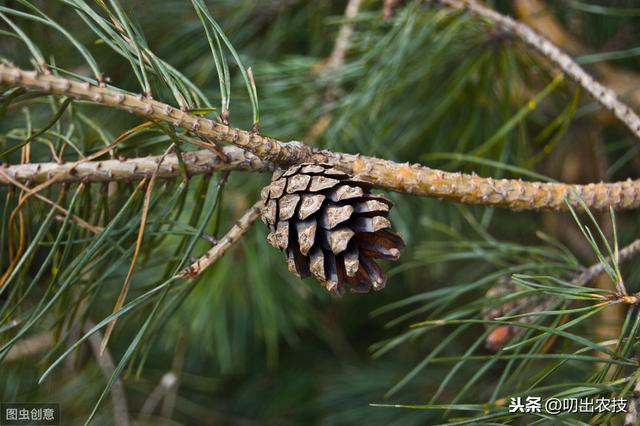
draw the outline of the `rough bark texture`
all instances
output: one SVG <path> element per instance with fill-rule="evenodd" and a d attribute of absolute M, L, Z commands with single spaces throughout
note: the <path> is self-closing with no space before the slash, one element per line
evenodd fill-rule
<path fill-rule="evenodd" d="M 55 162 L 22 164 L 6 166 L 0 166 L 1 170 L 14 179 L 23 182 L 38 183 L 54 179 L 58 182 L 75 182 L 82 181 L 95 182 L 129 180 L 140 180 L 153 174 L 156 169 L 158 178 L 172 178 L 180 175 L 180 165 L 176 154 L 168 154 L 163 160 L 161 156 L 151 156 L 139 158 L 102 160 L 98 161 L 79 161 L 59 164 Z M 225 147 L 221 150 L 226 160 L 221 159 L 219 155 L 209 150 L 202 150 L 183 153 L 182 158 L 188 176 L 220 171 L 247 170 L 270 172 L 275 169 L 275 164 L 262 161 L 254 155 L 236 147 Z M 0 184 L 10 184 L 9 180 L 0 173 Z"/>
<path fill-rule="evenodd" d="M 415 164 L 401 164 L 371 157 L 346 154 L 325 154 L 318 157 L 329 162 L 361 179 L 388 190 L 422 196 L 429 196 L 469 204 L 489 205 L 509 208 L 515 210 L 566 209 L 565 196 L 573 206 L 579 204 L 575 194 L 579 195 L 588 207 L 594 209 L 604 209 L 610 206 L 619 209 L 631 209 L 640 207 L 640 180 L 628 180 L 623 182 L 580 185 L 556 183 L 529 182 L 511 179 L 495 179 L 460 173 L 445 172 Z"/>
<path fill-rule="evenodd" d="M 0 65 L 0 84 L 11 84 L 27 88 L 42 90 L 46 92 L 58 95 L 73 97 L 80 100 L 85 100 L 145 117 L 150 120 L 166 122 L 204 137 L 230 143 L 253 153 L 263 160 L 284 164 L 289 163 L 293 164 L 303 162 L 309 157 L 311 149 L 298 142 L 284 143 L 271 138 L 252 132 L 230 127 L 212 120 L 186 112 L 171 106 L 146 97 L 142 95 L 135 95 L 113 88 L 50 75 L 39 74 L 35 71 L 26 71 L 12 66 Z"/>
<path fill-rule="evenodd" d="M 70 96 L 127 111 L 154 120 L 168 122 L 206 138 L 228 142 L 250 152 L 263 161 L 276 163 L 280 166 L 310 162 L 330 164 L 347 173 L 381 188 L 414 195 L 434 197 L 464 203 L 496 206 L 519 210 L 566 209 L 565 198 L 573 205 L 578 205 L 576 194 L 583 199 L 587 207 L 597 209 L 612 207 L 616 209 L 632 209 L 640 207 L 640 180 L 582 185 L 557 183 L 526 182 L 521 180 L 484 178 L 474 175 L 446 172 L 415 164 L 402 164 L 387 160 L 365 156 L 314 150 L 298 141 L 285 143 L 272 138 L 230 127 L 180 110 L 163 103 L 140 96 L 128 94 L 112 88 L 97 86 L 51 75 L 43 75 L 0 64 L 0 84 L 11 84 L 65 96 Z M 11 170 L 28 181 L 28 173 L 22 173 L 22 168 L 32 168 L 37 173 L 37 165 L 21 165 Z M 262 168 L 264 164 L 240 161 L 244 166 L 253 170 Z M 194 172 L 205 173 L 214 170 L 213 164 L 203 168 L 194 168 Z M 97 170 L 98 165 L 86 161 L 85 166 Z M 132 168 L 131 175 L 136 175 Z"/>

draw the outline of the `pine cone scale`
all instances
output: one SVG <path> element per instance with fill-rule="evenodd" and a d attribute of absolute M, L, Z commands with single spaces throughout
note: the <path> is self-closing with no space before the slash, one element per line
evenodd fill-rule
<path fill-rule="evenodd" d="M 339 254 L 347 249 L 347 246 L 351 239 L 355 234 L 353 230 L 347 227 L 341 227 L 334 230 L 328 231 L 324 231 L 324 239 L 323 244 L 326 240 L 325 248 L 329 249 L 335 255 Z"/>
<path fill-rule="evenodd" d="M 299 202 L 301 197 L 299 194 L 288 194 L 279 199 L 279 214 L 278 216 L 279 220 L 284 221 L 291 219 L 295 213 Z"/>
<path fill-rule="evenodd" d="M 320 216 L 319 221 L 320 226 L 326 229 L 333 229 L 338 225 L 348 220 L 351 216 L 353 212 L 353 206 L 349 205 L 328 204 Z"/>
<path fill-rule="evenodd" d="M 281 176 L 283 177 L 287 177 L 291 176 L 295 174 L 299 171 L 302 166 L 300 165 L 295 165 L 297 166 L 293 166 L 284 171 Z"/>
<path fill-rule="evenodd" d="M 358 271 L 359 265 L 359 253 L 358 249 L 355 244 L 351 244 L 344 253 L 343 258 L 346 273 L 347 277 L 354 277 Z"/>
<path fill-rule="evenodd" d="M 300 208 L 298 214 L 299 219 L 304 220 L 311 215 L 315 213 L 321 208 L 326 196 L 321 194 L 309 195 L 311 194 L 304 194 L 302 197 L 302 203 Z"/>
<path fill-rule="evenodd" d="M 286 179 L 281 179 L 274 182 L 270 185 L 270 198 L 274 199 L 278 199 L 280 197 L 284 194 L 285 187 L 287 182 Z"/>
<path fill-rule="evenodd" d="M 363 197 L 364 193 L 363 188 L 347 185 L 342 185 L 337 188 L 327 193 L 330 200 L 334 202 L 338 202 L 351 199 Z"/>
<path fill-rule="evenodd" d="M 374 233 L 380 230 L 390 228 L 392 223 L 386 218 L 382 216 L 375 216 L 373 217 L 359 217 L 354 220 L 352 225 L 352 229 L 358 232 Z"/>
<path fill-rule="evenodd" d="M 263 221 L 266 225 L 273 226 L 275 225 L 277 216 L 277 203 L 275 200 L 271 200 L 265 204 L 263 208 L 261 213 L 261 217 Z"/>
<path fill-rule="evenodd" d="M 291 177 L 287 180 L 287 185 L 286 189 L 287 193 L 291 194 L 292 193 L 305 191 L 308 187 L 311 180 L 311 176 L 303 174 L 298 174 Z"/>
<path fill-rule="evenodd" d="M 289 222 L 283 221 L 279 221 L 277 225 L 275 230 L 270 233 L 268 237 L 269 242 L 275 247 L 282 249 L 286 249 L 288 247 L 289 233 Z"/>
<path fill-rule="evenodd" d="M 325 169 L 321 166 L 317 165 L 307 165 L 302 167 L 302 171 L 303 173 L 312 174 L 319 174 L 323 173 Z"/>
<path fill-rule="evenodd" d="M 317 175 L 318 176 L 313 176 L 311 180 L 311 184 L 308 191 L 314 192 L 321 191 L 327 189 L 332 188 L 340 182 L 338 179 L 330 178 L 325 176 Z"/>
<path fill-rule="evenodd" d="M 305 257 L 301 254 L 299 250 L 289 250 L 287 260 L 288 266 L 288 270 L 292 273 L 300 278 L 305 278 L 310 275 L 309 265 Z"/>
<path fill-rule="evenodd" d="M 296 230 L 298 237 L 298 243 L 300 251 L 302 255 L 307 256 L 309 252 L 313 246 L 315 242 L 315 237 L 317 228 L 317 224 L 315 218 L 312 218 L 304 221 L 296 222 Z"/>
<path fill-rule="evenodd" d="M 325 270 L 324 263 L 324 253 L 319 247 L 315 247 L 312 251 L 310 257 L 310 270 L 313 275 L 323 284 L 326 280 Z"/>

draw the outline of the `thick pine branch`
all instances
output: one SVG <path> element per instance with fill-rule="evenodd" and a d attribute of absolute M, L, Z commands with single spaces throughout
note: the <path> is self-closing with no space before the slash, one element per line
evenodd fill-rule
<path fill-rule="evenodd" d="M 206 138 L 227 142 L 253 153 L 261 159 L 282 164 L 293 164 L 302 162 L 308 159 L 312 150 L 299 142 L 286 143 L 252 132 L 230 127 L 204 117 L 198 116 L 141 95 L 130 94 L 114 88 L 82 82 L 57 76 L 40 74 L 34 71 L 26 71 L 12 66 L 0 65 L 0 84 L 11 84 L 27 88 L 40 90 L 57 95 L 69 96 L 139 115 L 151 120 L 169 123 L 176 127 L 182 128 Z"/>
<path fill-rule="evenodd" d="M 640 207 L 640 180 L 628 180 L 624 182 L 581 185 L 557 183 L 526 182 L 521 180 L 484 178 L 474 175 L 446 172 L 419 165 L 402 164 L 378 158 L 314 149 L 298 141 L 284 142 L 252 132 L 230 127 L 142 96 L 125 93 L 113 88 L 99 86 L 51 75 L 43 75 L 33 71 L 25 71 L 12 66 L 0 65 L 0 84 L 9 84 L 89 101 L 142 116 L 149 120 L 166 122 L 208 139 L 224 141 L 250 152 L 263 161 L 285 166 L 307 162 L 327 163 L 378 187 L 393 191 L 421 196 L 435 197 L 464 203 L 503 207 L 516 210 L 559 209 L 566 208 L 565 198 L 573 205 L 578 205 L 577 194 L 590 209 L 602 209 L 612 207 L 616 209 L 632 209 Z M 13 166 L 12 172 L 28 180 L 28 169 L 38 173 L 38 165 Z M 215 170 L 212 166 L 192 170 L 201 174 Z M 243 162 L 244 166 L 253 170 L 253 162 Z M 264 163 L 255 163 L 256 169 L 264 170 Z M 138 175 L 131 166 L 130 176 L 135 179 Z M 87 162 L 83 165 L 98 168 L 98 164 Z M 90 172 L 85 179 L 90 180 Z M 119 170 L 121 176 L 125 171 Z M 148 172 L 155 168 L 156 163 Z"/>

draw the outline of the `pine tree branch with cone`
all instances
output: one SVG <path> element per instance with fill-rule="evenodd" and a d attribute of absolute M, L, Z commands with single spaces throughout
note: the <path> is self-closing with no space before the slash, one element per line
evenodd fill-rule
<path fill-rule="evenodd" d="M 580 53 L 514 19 L 524 2 L 487 7 L 475 0 L 298 2 L 294 1 L 236 2 L 174 1 L 152 8 L 112 1 L 63 0 L 44 7 L 22 0 L 0 7 L 0 162 L 0 356 L 11 374 L 0 381 L 9 401 L 23 395 L 44 400 L 31 372 L 20 375 L 16 361 L 27 356 L 47 358 L 39 381 L 55 387 L 69 385 L 69 371 L 89 396 L 73 402 L 61 392 L 61 408 L 92 420 L 112 415 L 100 405 L 109 400 L 123 425 L 131 418 L 191 422 L 213 417 L 221 423 L 270 420 L 284 412 L 295 422 L 353 423 L 358 406 L 373 426 L 400 422 L 409 425 L 444 423 L 455 418 L 466 424 L 549 420 L 509 409 L 512 396 L 622 397 L 630 404 L 626 422 L 637 421 L 637 410 L 638 268 L 631 261 L 640 251 L 634 210 L 640 208 L 639 116 L 621 99 L 633 99 L 602 72 L 614 59 L 619 73 L 637 68 L 632 8 L 549 3 L 545 11 L 579 43 Z M 278 375 L 279 359 L 293 371 L 312 365 L 326 383 L 319 393 L 315 375 Z M 606 425 L 624 416 L 618 412 L 589 412 L 576 420 Z M 339 299 L 331 296 L 382 289 L 390 280 L 395 285 L 374 295 Z M 262 360 L 270 370 L 268 383 L 281 397 L 266 397 Z M 384 394 L 393 409 L 371 404 Z M 30 336 L 39 337 L 37 348 L 22 348 Z M 300 281 L 308 276 L 332 293 Z M 314 402 L 300 410 L 289 409 L 303 399 Z M 420 406 L 400 405 L 422 394 Z M 565 228 L 571 213 L 578 226 Z M 252 227 L 260 217 L 266 228 Z M 106 380 L 95 380 L 100 367 Z"/>
<path fill-rule="evenodd" d="M 200 117 L 140 95 L 133 95 L 114 89 L 21 69 L 0 64 L 0 83 L 41 90 L 61 96 L 68 96 L 123 110 L 156 121 L 166 122 L 205 138 L 227 142 L 247 151 L 264 161 L 286 166 L 310 162 L 328 164 L 383 189 L 414 195 L 440 198 L 464 203 L 503 207 L 518 210 L 564 209 L 567 197 L 573 205 L 578 205 L 576 194 L 583 199 L 587 207 L 594 209 L 634 209 L 640 206 L 640 180 L 628 180 L 624 182 L 578 185 L 532 182 L 517 180 L 483 178 L 476 175 L 446 172 L 415 164 L 402 164 L 378 158 L 313 149 L 299 141 L 285 142 L 218 123 L 212 120 Z M 12 166 L 11 172 L 23 179 L 30 179 L 29 171 L 40 172 L 38 165 Z M 110 172 L 104 165 L 86 163 L 84 168 L 102 169 L 95 178 Z M 130 179 L 148 174 L 137 174 L 136 161 L 131 163 Z M 249 164 L 249 168 L 261 170 L 262 163 Z M 125 180 L 126 173 L 120 170 L 118 174 Z M 210 172 L 214 169 L 205 168 L 201 172 Z M 88 174 L 85 179 L 91 180 Z"/>

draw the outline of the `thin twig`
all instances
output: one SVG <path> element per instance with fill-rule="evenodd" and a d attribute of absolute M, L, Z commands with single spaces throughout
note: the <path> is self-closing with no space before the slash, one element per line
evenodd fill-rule
<path fill-rule="evenodd" d="M 556 298 L 547 295 L 526 297 L 510 301 L 486 311 L 483 316 L 487 319 L 491 320 L 509 314 L 515 310 L 519 312 L 533 313 L 548 310 L 556 303 Z M 609 256 L 605 258 L 603 262 L 598 262 L 585 269 L 581 269 L 575 273 L 567 280 L 574 285 L 586 286 L 607 270 L 604 264 L 614 261 L 621 264 L 629 260 L 640 253 L 640 237 L 618 251 L 617 259 L 613 259 Z M 515 335 L 520 333 L 524 329 L 511 325 L 499 325 L 486 337 L 485 346 L 492 350 L 497 351 L 509 342 Z M 518 287 L 513 282 L 510 277 L 504 277 L 487 291 L 487 297 L 496 297 L 517 291 Z M 624 303 L 636 303 L 637 296 L 616 295 L 612 301 Z M 537 318 L 533 315 L 518 318 L 519 322 L 530 322 Z"/>
<path fill-rule="evenodd" d="M 149 394 L 142 407 L 138 416 L 138 420 L 144 424 L 144 422 L 148 421 L 156 407 L 165 396 L 169 392 L 178 384 L 178 378 L 173 371 L 169 371 L 164 374 L 158 384 Z"/>
<path fill-rule="evenodd" d="M 264 161 L 283 165 L 298 164 L 306 162 L 331 164 L 351 175 L 380 188 L 413 195 L 433 197 L 464 203 L 497 206 L 516 210 L 567 209 L 566 199 L 574 206 L 579 207 L 577 193 L 589 209 L 632 209 L 640 207 L 640 180 L 582 185 L 557 183 L 526 182 L 519 180 L 482 178 L 473 174 L 452 173 L 429 168 L 418 164 L 410 165 L 377 158 L 314 149 L 298 141 L 285 143 L 259 134 L 227 126 L 199 116 L 193 115 L 157 101 L 125 93 L 109 87 L 101 87 L 56 76 L 28 72 L 12 66 L 0 65 L 0 82 L 43 90 L 53 94 L 76 97 L 143 116 L 158 121 L 164 121 L 188 130 L 204 138 L 228 142 L 251 152 Z"/>
<path fill-rule="evenodd" d="M 636 380 L 632 395 L 629 400 L 627 413 L 625 417 L 623 426 L 635 426 L 639 424 L 640 398 L 640 374 L 636 374 Z"/>
<path fill-rule="evenodd" d="M 558 21 L 546 4 L 540 0 L 518 0 L 513 3 L 514 11 L 522 21 L 535 30 L 541 33 L 560 48 L 574 56 L 594 53 L 570 35 Z M 636 108 L 640 107 L 640 75 L 632 70 L 621 68 L 605 61 L 599 61 L 592 64 L 595 74 L 601 76 L 604 85 L 614 90 L 619 96 L 626 98 L 628 102 Z"/>
<path fill-rule="evenodd" d="M 53 341 L 53 337 L 51 331 L 46 331 L 23 339 L 11 347 L 4 359 L 5 362 L 12 361 L 19 359 L 36 355 L 51 347 Z"/>
<path fill-rule="evenodd" d="M 351 39 L 353 32 L 353 20 L 358 14 L 361 4 L 361 0 L 350 0 L 347 4 L 344 15 L 344 21 L 340 27 L 334 45 L 333 49 L 327 60 L 314 67 L 313 73 L 324 78 L 329 78 L 321 100 L 322 104 L 326 106 L 332 102 L 338 97 L 339 83 L 338 75 L 345 62 L 345 57 L 351 44 Z M 325 130 L 333 119 L 333 111 L 327 111 L 317 118 L 310 128 L 304 138 L 305 143 L 312 145 Z"/>
<path fill-rule="evenodd" d="M 203 272 L 225 254 L 227 250 L 245 234 L 253 223 L 260 215 L 260 211 L 262 207 L 262 201 L 257 201 L 253 206 L 249 208 L 233 226 L 229 230 L 223 238 L 219 240 L 216 244 L 198 259 L 179 273 L 178 276 L 188 278 L 195 278 Z"/>
<path fill-rule="evenodd" d="M 164 374 L 158 384 L 149 395 L 143 404 L 138 417 L 139 421 L 143 423 L 147 422 L 162 399 L 164 400 L 161 412 L 163 418 L 171 418 L 175 405 L 176 395 L 179 387 L 180 377 L 183 367 L 188 346 L 188 342 L 184 334 L 181 333 L 177 341 L 171 369 Z"/>
<path fill-rule="evenodd" d="M 172 418 L 176 403 L 178 390 L 180 385 L 180 377 L 182 373 L 189 344 L 187 334 L 181 333 L 176 342 L 176 347 L 171 368 L 172 373 L 175 375 L 176 379 L 174 386 L 170 387 L 164 397 L 161 412 L 163 418 Z"/>
<path fill-rule="evenodd" d="M 586 285 L 592 281 L 605 271 L 605 264 L 601 262 L 598 262 L 580 273 L 580 274 L 571 281 L 573 284 L 582 285 Z M 640 253 L 640 239 L 636 239 L 631 243 L 619 250 L 617 262 L 620 264 L 625 262 Z M 605 260 L 607 262 L 613 261 L 609 255 Z"/>
<path fill-rule="evenodd" d="M 439 3 L 454 9 L 465 10 L 494 22 L 503 30 L 514 34 L 536 50 L 556 65 L 594 97 L 597 101 L 616 116 L 634 135 L 640 139 L 640 117 L 627 105 L 618 99 L 616 93 L 593 78 L 568 55 L 546 38 L 539 34 L 528 26 L 483 5 L 474 0 L 434 0 Z"/>
<path fill-rule="evenodd" d="M 345 57 L 351 43 L 350 42 L 353 31 L 353 23 L 352 21 L 358 13 L 362 0 L 349 0 L 346 7 L 344 15 L 345 22 L 341 26 L 338 33 L 333 50 L 326 64 L 326 70 L 334 70 L 342 67 L 344 64 Z"/>
<path fill-rule="evenodd" d="M 387 21 L 391 19 L 395 8 L 399 2 L 399 0 L 384 0 L 383 7 L 383 17 L 385 21 Z"/>
<path fill-rule="evenodd" d="M 123 385 L 120 378 L 116 378 L 111 387 L 111 397 L 113 405 L 114 424 L 117 426 L 127 426 L 130 424 L 129 420 L 128 407 Z M 107 380 L 110 380 L 115 370 L 115 364 L 112 357 L 108 351 L 101 351 L 101 344 L 102 338 L 101 333 L 98 331 L 89 336 L 88 341 L 97 362 L 103 374 Z M 84 327 L 85 333 L 89 333 L 95 325 L 91 321 L 86 321 Z"/>

